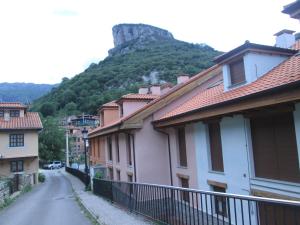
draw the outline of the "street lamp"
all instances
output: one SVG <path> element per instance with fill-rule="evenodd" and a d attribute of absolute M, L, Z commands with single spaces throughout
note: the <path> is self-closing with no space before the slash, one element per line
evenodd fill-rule
<path fill-rule="evenodd" d="M 84 144 L 85 160 L 85 172 L 86 176 L 88 175 L 88 171 L 87 160 L 87 148 L 86 144 L 88 131 L 85 126 L 84 129 L 82 131 L 83 138 Z"/>

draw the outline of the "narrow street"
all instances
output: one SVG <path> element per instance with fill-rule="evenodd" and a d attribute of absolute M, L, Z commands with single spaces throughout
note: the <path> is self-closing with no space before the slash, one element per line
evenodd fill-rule
<path fill-rule="evenodd" d="M 13 203 L 5 209 L 0 212 L 0 225 L 77 225 L 90 225 L 91 223 L 87 217 L 83 213 L 75 199 L 70 182 L 62 174 L 58 169 L 53 171 L 45 171 L 46 177 L 46 182 L 35 187 L 34 187 L 32 191 L 21 196 Z"/>

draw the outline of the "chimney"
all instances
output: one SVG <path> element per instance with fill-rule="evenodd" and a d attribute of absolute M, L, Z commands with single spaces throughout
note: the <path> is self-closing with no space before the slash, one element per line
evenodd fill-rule
<path fill-rule="evenodd" d="M 9 121 L 10 119 L 10 112 L 8 111 L 4 111 L 4 121 Z"/>
<path fill-rule="evenodd" d="M 273 35 L 276 36 L 276 42 L 275 46 L 277 47 L 284 48 L 290 48 L 295 42 L 295 36 L 293 34 L 295 31 L 285 29 Z"/>
<path fill-rule="evenodd" d="M 189 81 L 189 75 L 181 75 L 177 77 L 177 84 L 180 84 L 186 82 L 188 79 Z"/>
<path fill-rule="evenodd" d="M 160 85 L 152 85 L 150 88 L 150 90 L 151 94 L 156 95 L 161 95 L 161 89 Z"/>
<path fill-rule="evenodd" d="M 142 87 L 140 87 L 138 91 L 139 94 L 148 94 L 148 89 L 149 91 L 148 87 L 144 86 Z"/>

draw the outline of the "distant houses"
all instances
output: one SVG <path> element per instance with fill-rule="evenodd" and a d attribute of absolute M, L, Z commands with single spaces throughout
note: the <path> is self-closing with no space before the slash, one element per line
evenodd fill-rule
<path fill-rule="evenodd" d="M 0 103 L 0 177 L 8 177 L 13 179 L 17 186 L 21 185 L 25 179 L 27 183 L 34 184 L 38 184 L 38 179 L 39 160 L 38 155 L 38 134 L 43 127 L 38 113 L 34 112 L 28 112 L 27 107 L 20 103 L 6 102 L 8 103 Z"/>

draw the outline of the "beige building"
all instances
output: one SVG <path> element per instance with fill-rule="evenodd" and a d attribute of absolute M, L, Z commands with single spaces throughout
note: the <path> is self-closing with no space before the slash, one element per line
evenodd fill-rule
<path fill-rule="evenodd" d="M 37 178 L 39 165 L 38 160 L 38 133 L 42 128 L 42 124 L 38 113 L 34 112 L 27 112 L 27 107 L 19 103 L 0 103 L 0 177 L 7 177 L 20 179 L 22 177 L 26 177 L 30 180 L 31 184 L 37 184 Z"/>

